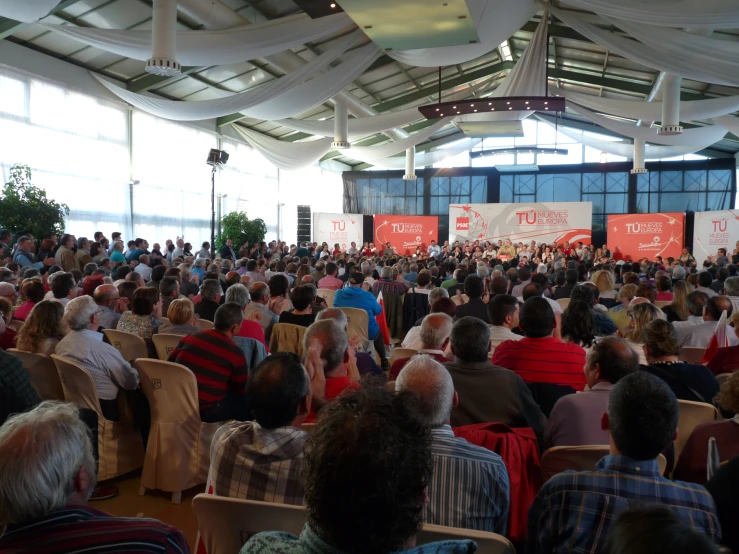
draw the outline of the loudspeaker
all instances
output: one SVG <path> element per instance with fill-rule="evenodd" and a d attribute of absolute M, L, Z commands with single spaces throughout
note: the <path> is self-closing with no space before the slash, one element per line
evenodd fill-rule
<path fill-rule="evenodd" d="M 312 218 L 310 205 L 299 205 L 297 208 L 297 239 L 298 243 L 311 241 L 311 236 Z"/>

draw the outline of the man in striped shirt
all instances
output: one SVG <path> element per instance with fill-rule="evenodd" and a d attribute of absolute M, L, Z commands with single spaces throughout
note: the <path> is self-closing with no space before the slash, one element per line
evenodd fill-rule
<path fill-rule="evenodd" d="M 46 401 L 30 411 L 10 418 L 0 429 L 0 528 L 4 531 L 0 537 L 0 553 L 34 554 L 41 552 L 48 554 L 129 552 L 167 554 L 190 554 L 188 544 L 180 531 L 153 519 L 137 518 L 118 518 L 101 511 L 87 507 L 87 500 L 95 487 L 96 473 L 88 431 L 74 404 Z"/>
<path fill-rule="evenodd" d="M 195 375 L 197 381 L 200 413 L 202 422 L 218 422 L 233 419 L 244 421 L 251 419 L 251 415 L 246 398 L 246 387 L 248 367 L 244 353 L 231 339 L 239 332 L 243 318 L 241 307 L 235 303 L 227 303 L 217 308 L 213 329 L 196 333 L 183 337 L 175 349 L 170 353 L 168 361 L 181 364 L 189 368 Z"/>
<path fill-rule="evenodd" d="M 428 486 L 429 501 L 424 507 L 423 517 L 425 523 L 487 531 L 505 535 L 509 508 L 509 477 L 502 458 L 496 453 L 469 443 L 464 439 L 455 437 L 449 424 L 451 411 L 458 401 L 451 377 L 445 367 L 427 355 L 414 356 L 401 370 L 395 383 L 397 392 L 406 390 L 414 393 L 419 399 L 418 411 L 421 417 L 431 428 L 432 441 L 431 450 L 434 463 L 434 471 Z"/>

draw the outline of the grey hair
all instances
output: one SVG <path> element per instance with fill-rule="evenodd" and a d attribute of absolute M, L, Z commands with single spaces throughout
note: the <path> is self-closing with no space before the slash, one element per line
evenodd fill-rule
<path fill-rule="evenodd" d="M 0 282 L 8 282 L 14 279 L 15 279 L 14 273 L 10 269 L 2 267 L 0 267 Z"/>
<path fill-rule="evenodd" d="M 315 321 L 334 320 L 338 324 L 344 329 L 348 329 L 348 320 L 346 314 L 338 308 L 328 308 L 320 311 L 316 316 Z"/>
<path fill-rule="evenodd" d="M 202 282 L 200 289 L 201 298 L 209 300 L 215 300 L 217 295 L 222 294 L 222 290 L 220 280 L 214 279 L 207 279 Z"/>
<path fill-rule="evenodd" d="M 211 261 L 205 258 L 196 258 L 194 261 L 193 265 L 195 268 L 199 268 L 204 269 L 206 266 L 207 262 Z"/>
<path fill-rule="evenodd" d="M 211 263 L 207 268 L 207 271 L 210 272 L 220 273 L 220 271 L 221 269 L 219 265 L 215 263 Z"/>
<path fill-rule="evenodd" d="M 430 427 L 437 427 L 446 423 L 449 419 L 453 405 L 454 387 L 450 373 L 444 366 L 429 356 L 425 355 L 415 355 L 401 370 L 395 382 L 395 388 L 398 392 L 406 390 L 415 394 L 418 398 L 418 412 L 422 420 Z"/>
<path fill-rule="evenodd" d="M 71 300 L 67 304 L 64 310 L 64 314 L 63 318 L 71 330 L 77 331 L 85 329 L 89 323 L 91 318 L 99 308 L 91 296 L 82 296 Z"/>
<path fill-rule="evenodd" d="M 381 271 L 381 278 L 384 279 L 392 279 L 393 277 L 393 270 L 391 266 L 384 266 Z"/>
<path fill-rule="evenodd" d="M 489 267 L 483 262 L 478 262 L 476 267 L 477 273 L 480 277 L 484 278 L 488 276 Z"/>
<path fill-rule="evenodd" d="M 235 303 L 242 307 L 242 308 L 251 302 L 251 298 L 248 290 L 243 284 L 234 284 L 229 287 L 226 292 L 225 301 L 227 303 Z"/>
<path fill-rule="evenodd" d="M 739 276 L 728 277 L 724 282 L 724 285 L 727 296 L 739 296 Z"/>
<path fill-rule="evenodd" d="M 372 273 L 372 269 L 370 263 L 366 261 L 363 261 L 361 265 L 361 269 L 362 273 L 366 276 L 370 276 Z"/>
<path fill-rule="evenodd" d="M 91 480 L 88 492 L 92 493 L 96 480 L 95 463 L 87 428 L 80 418 L 78 410 L 73 404 L 46 400 L 30 411 L 10 417 L 0 429 L 0 527 L 19 523 L 46 515 L 64 507 L 75 492 L 74 480 L 80 467 L 84 466 Z"/>
<path fill-rule="evenodd" d="M 453 325 L 453 320 L 447 313 L 434 313 L 426 316 L 421 325 L 420 338 L 424 348 L 437 349 L 441 349 L 444 343 L 449 337 L 451 333 Z"/>
<path fill-rule="evenodd" d="M 684 279 L 686 275 L 686 271 L 684 267 L 680 266 L 675 266 L 672 271 L 673 279 L 677 280 Z"/>
<path fill-rule="evenodd" d="M 341 327 L 337 321 L 329 319 L 315 322 L 306 330 L 303 340 L 303 349 L 307 354 L 312 338 L 319 338 L 321 345 L 321 359 L 326 361 L 325 372 L 329 372 L 334 370 L 340 366 L 344 359 L 344 355 L 349 347 L 348 339 L 345 329 Z"/>
<path fill-rule="evenodd" d="M 503 274 L 500 270 L 496 269 L 494 269 L 491 276 L 494 278 L 499 276 L 503 276 Z"/>
<path fill-rule="evenodd" d="M 441 287 L 436 287 L 430 291 L 428 295 L 429 297 L 429 304 L 431 305 L 440 298 L 448 298 L 449 296 L 448 290 Z"/>

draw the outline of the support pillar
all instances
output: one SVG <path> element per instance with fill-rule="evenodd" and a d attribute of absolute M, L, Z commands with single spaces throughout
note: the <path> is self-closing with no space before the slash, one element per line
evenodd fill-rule
<path fill-rule="evenodd" d="M 402 179 L 406 180 L 417 180 L 417 176 L 415 173 L 415 146 L 413 146 L 406 150 L 406 172 Z"/>
<path fill-rule="evenodd" d="M 634 145 L 633 168 L 631 171 L 632 174 L 643 174 L 648 172 L 645 168 L 645 141 L 642 139 L 634 139 Z"/>
<path fill-rule="evenodd" d="M 346 103 L 339 99 L 335 98 L 334 101 L 335 105 L 334 114 L 334 142 L 332 142 L 332 149 L 350 149 L 351 145 L 348 141 L 348 111 Z"/>
<path fill-rule="evenodd" d="M 175 76 L 181 74 L 181 66 L 176 60 L 177 1 L 178 0 L 153 0 L 152 38 L 152 57 L 146 62 L 146 72 L 162 76 Z"/>
<path fill-rule="evenodd" d="M 680 99 L 681 77 L 666 73 L 663 84 L 663 94 L 662 117 L 661 126 L 658 132 L 659 135 L 677 135 L 682 134 L 683 129 L 680 125 Z"/>

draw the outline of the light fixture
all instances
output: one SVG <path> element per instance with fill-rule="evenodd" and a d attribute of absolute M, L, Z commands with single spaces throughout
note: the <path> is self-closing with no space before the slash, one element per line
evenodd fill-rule
<path fill-rule="evenodd" d="M 553 155 L 568 155 L 568 149 L 564 148 L 532 148 L 527 146 L 525 147 L 519 147 L 479 150 L 471 150 L 469 153 L 469 157 L 473 159 L 498 155 L 506 155 L 520 153 L 533 153 Z"/>
<path fill-rule="evenodd" d="M 336 4 L 335 3 L 331 3 L 330 6 L 332 9 L 336 8 Z"/>
<path fill-rule="evenodd" d="M 565 112 L 565 97 L 533 96 L 510 97 L 499 98 L 487 98 L 488 111 L 494 111 L 506 108 L 510 111 L 545 111 Z M 438 118 L 449 110 L 455 115 L 464 115 L 476 113 L 479 109 L 479 100 L 471 99 L 467 101 L 443 102 L 417 107 L 421 114 L 429 120 Z"/>

